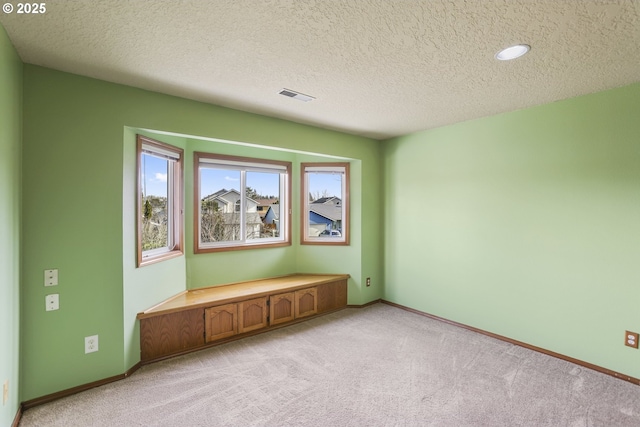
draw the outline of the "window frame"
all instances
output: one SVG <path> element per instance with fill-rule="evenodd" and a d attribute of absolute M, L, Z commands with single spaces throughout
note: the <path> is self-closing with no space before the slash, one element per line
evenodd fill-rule
<path fill-rule="evenodd" d="M 136 168 L 136 240 L 137 267 L 141 267 L 184 255 L 184 209 L 183 168 L 184 150 L 180 148 L 137 134 L 136 157 L 137 161 Z M 170 161 L 168 170 L 167 187 L 168 237 L 169 243 L 166 247 L 143 251 L 142 247 L 143 212 L 142 199 L 143 185 L 142 156 L 145 152 L 149 154 L 165 158 Z"/>
<path fill-rule="evenodd" d="M 291 162 L 265 159 L 227 155 L 205 152 L 194 152 L 193 205 L 193 227 L 194 249 L 195 254 L 266 248 L 282 247 L 291 245 L 291 200 L 292 166 Z M 278 171 L 280 175 L 284 174 L 284 183 L 280 183 L 279 203 L 281 206 L 280 223 L 282 239 L 256 239 L 247 243 L 246 235 L 243 240 L 222 242 L 211 244 L 202 244 L 200 240 L 201 236 L 201 222 L 200 167 L 201 163 L 207 163 L 211 165 L 219 165 L 222 169 L 237 166 L 239 170 L 250 171 L 251 168 Z M 241 180 L 240 194 L 246 190 L 246 180 Z M 241 194 L 241 215 L 246 214 L 246 208 L 242 202 L 243 198 Z"/>
<path fill-rule="evenodd" d="M 317 245 L 346 246 L 350 245 L 350 201 L 349 197 L 350 177 L 350 162 L 306 162 L 301 164 L 300 184 L 301 190 L 301 196 L 300 241 L 302 245 Z M 328 171 L 342 169 L 340 173 L 344 174 L 342 182 L 342 197 L 341 201 L 342 207 L 341 234 L 341 238 L 331 237 L 312 237 L 308 236 L 307 231 L 309 228 L 309 193 L 307 173 L 309 169 L 321 169 L 323 168 Z"/>

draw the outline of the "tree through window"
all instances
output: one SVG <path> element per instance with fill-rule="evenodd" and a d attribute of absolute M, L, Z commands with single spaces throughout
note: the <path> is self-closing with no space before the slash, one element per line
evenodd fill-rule
<path fill-rule="evenodd" d="M 182 149 L 139 135 L 137 139 L 137 178 L 138 182 L 137 213 L 137 265 L 141 266 L 183 254 L 182 248 L 183 244 L 182 235 L 183 224 L 182 207 Z"/>

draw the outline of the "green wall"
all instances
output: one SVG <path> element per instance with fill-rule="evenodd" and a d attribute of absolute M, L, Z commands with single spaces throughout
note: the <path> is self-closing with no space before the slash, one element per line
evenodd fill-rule
<path fill-rule="evenodd" d="M 138 133 L 154 138 L 160 137 L 148 131 L 126 127 L 124 131 L 122 210 L 122 227 L 123 305 L 124 363 L 122 367 L 123 373 L 140 361 L 140 345 L 139 324 L 136 320 L 137 313 L 143 311 L 161 301 L 186 289 L 186 264 L 184 256 L 168 260 L 141 268 L 136 268 L 136 219 L 135 215 L 137 198 L 136 189 L 136 137 Z M 162 135 L 162 140 L 185 150 L 187 142 L 185 138 Z"/>
<path fill-rule="evenodd" d="M 183 289 L 296 272 L 333 272 L 350 274 L 348 303 L 361 304 L 382 296 L 382 211 L 381 147 L 377 141 L 127 87 L 24 64 L 23 210 L 22 365 L 22 401 L 123 373 L 139 360 L 139 347 L 135 314 Z M 299 196 L 294 183 L 293 243 L 290 247 L 193 255 L 192 218 L 192 151 L 207 151 L 292 160 L 294 176 L 299 175 L 299 162 L 308 156 L 320 159 L 328 155 L 350 160 L 356 172 L 351 181 L 360 191 L 355 198 L 351 221 L 356 232 L 350 248 L 336 250 L 329 268 L 323 257 L 335 252 L 323 247 L 300 248 L 297 224 Z M 135 132 L 140 132 L 185 148 L 185 256 L 136 270 L 133 208 L 135 201 Z M 42 284 L 43 269 L 59 268 L 60 311 L 44 311 L 44 297 L 48 293 Z M 84 355 L 84 336 L 99 334 L 99 352 Z M 375 278 L 370 288 L 364 288 L 363 277 Z"/>
<path fill-rule="evenodd" d="M 20 309 L 19 311 L 20 266 L 19 262 L 20 248 L 20 182 L 22 111 L 22 63 L 10 42 L 3 27 L 0 25 L 0 237 L 0 302 L 0 425 L 5 426 L 11 425 L 19 407 Z M 2 386 L 9 380 L 9 400 L 2 406 Z"/>
<path fill-rule="evenodd" d="M 1 70 L 0 83 L 0 169 L 7 179 L 0 180 L 0 234 L 14 236 L 0 243 L 1 276 L 0 316 L 12 326 L 0 330 L 0 381 L 7 377 L 12 385 L 11 404 L 1 408 L 1 422 L 12 419 L 20 402 L 123 373 L 140 359 L 136 313 L 180 290 L 295 272 L 334 272 L 350 274 L 349 304 L 362 304 L 380 297 L 640 378 L 639 351 L 622 346 L 623 331 L 640 329 L 640 317 L 637 311 L 640 243 L 640 207 L 638 155 L 640 84 L 525 110 L 421 132 L 379 143 L 373 140 L 205 104 L 20 63 L 3 31 L 0 35 Z M 292 245 L 288 247 L 193 255 L 192 216 L 193 151 L 204 151 L 287 160 L 293 162 L 293 202 Z M 185 256 L 135 269 L 134 209 L 135 197 L 135 135 L 137 131 L 185 149 Z M 299 163 L 338 158 L 351 162 L 351 244 L 348 248 L 299 245 Z M 44 312 L 44 297 L 53 290 L 42 285 L 43 269 L 60 270 L 60 311 Z M 84 355 L 83 336 L 99 334 L 100 352 Z M 372 277 L 372 287 L 364 287 L 366 277 Z M 21 375 L 18 398 L 18 365 Z"/>
<path fill-rule="evenodd" d="M 640 331 L 640 262 L 640 83 L 630 86 L 524 110 L 408 135 L 384 142 L 385 182 L 385 298 L 394 302 L 521 341 L 636 377 L 640 377 L 640 351 L 623 346 L 624 330 Z"/>

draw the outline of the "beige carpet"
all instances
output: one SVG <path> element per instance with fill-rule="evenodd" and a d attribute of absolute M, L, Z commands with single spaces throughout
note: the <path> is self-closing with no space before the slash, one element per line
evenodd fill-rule
<path fill-rule="evenodd" d="M 275 331 L 144 367 L 127 379 L 28 410 L 24 413 L 20 426 L 390 426 L 640 426 L 640 387 L 548 356 L 382 304 L 362 309 L 348 309 Z"/>

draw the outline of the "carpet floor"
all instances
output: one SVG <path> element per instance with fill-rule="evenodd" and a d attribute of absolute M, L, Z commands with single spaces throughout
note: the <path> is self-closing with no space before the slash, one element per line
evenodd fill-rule
<path fill-rule="evenodd" d="M 612 427 L 640 426 L 640 387 L 552 357 L 383 304 L 378 304 L 361 309 L 347 309 L 274 331 L 145 366 L 126 379 L 26 410 L 19 427 L 46 426 L 364 426 L 602 426 Z"/>

